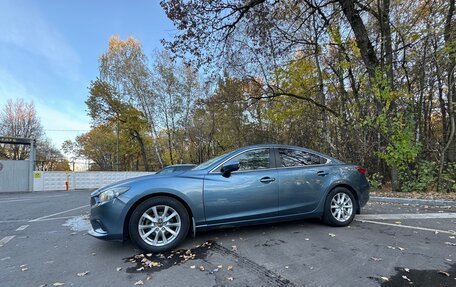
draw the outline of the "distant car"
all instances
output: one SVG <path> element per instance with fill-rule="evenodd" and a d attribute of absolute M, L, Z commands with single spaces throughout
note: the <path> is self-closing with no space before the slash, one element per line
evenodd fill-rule
<path fill-rule="evenodd" d="M 159 170 L 156 174 L 168 174 L 178 172 L 186 171 L 191 169 L 195 167 L 197 165 L 193 164 L 175 164 L 177 165 L 173 165 L 167 166 Z"/>
<path fill-rule="evenodd" d="M 354 217 L 367 202 L 369 198 L 369 186 L 363 167 L 344 163 L 334 158 L 305 148 L 282 145 L 257 145 L 245 147 L 212 159 L 190 170 L 180 173 L 161 174 L 130 179 L 99 189 L 91 194 L 91 220 L 92 230 L 88 231 L 94 237 L 110 240 L 122 240 L 128 237 L 142 249 L 151 252 L 163 252 L 177 247 L 186 237 L 190 229 L 194 235 L 197 230 L 265 223 L 315 217 L 332 226 L 345 226 L 351 223 Z"/>

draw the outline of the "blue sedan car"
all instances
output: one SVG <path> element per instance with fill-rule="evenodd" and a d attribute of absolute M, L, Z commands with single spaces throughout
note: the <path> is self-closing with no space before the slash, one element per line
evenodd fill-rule
<path fill-rule="evenodd" d="M 351 223 L 354 217 L 367 202 L 369 198 L 369 185 L 362 167 L 344 163 L 332 157 L 301 147 L 282 145 L 257 145 L 245 147 L 217 157 L 182 173 L 148 176 L 129 179 L 97 190 L 91 194 L 91 220 L 92 229 L 88 232 L 95 237 L 108 240 L 123 240 L 128 237 L 143 250 L 150 252 L 162 252 L 173 249 L 183 241 L 190 231 L 194 234 L 198 231 L 221 227 L 268 223 L 306 218 L 322 218 L 325 223 L 334 226 L 345 226 Z"/>

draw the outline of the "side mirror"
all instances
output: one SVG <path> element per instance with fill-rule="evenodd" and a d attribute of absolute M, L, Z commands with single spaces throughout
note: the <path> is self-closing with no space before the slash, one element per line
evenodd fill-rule
<path fill-rule="evenodd" d="M 224 164 L 221 169 L 222 175 L 226 177 L 229 177 L 232 171 L 233 172 L 239 170 L 240 166 L 239 162 L 229 162 L 225 164 Z"/>

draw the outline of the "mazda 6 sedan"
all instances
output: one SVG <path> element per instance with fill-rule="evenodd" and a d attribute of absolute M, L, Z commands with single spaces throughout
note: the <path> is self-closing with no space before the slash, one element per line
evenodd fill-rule
<path fill-rule="evenodd" d="M 258 145 L 244 147 L 212 159 L 185 172 L 139 177 L 126 180 L 101 188 L 91 194 L 91 214 L 90 219 L 92 228 L 89 232 L 93 237 L 109 240 L 123 240 L 129 237 L 140 248 L 149 252 L 162 252 L 173 249 L 179 245 L 191 231 L 193 235 L 198 231 L 216 228 L 268 223 L 308 218 L 320 218 L 326 223 L 333 226 L 345 226 L 351 223 L 354 217 L 367 202 L 369 198 L 369 186 L 363 167 L 344 163 L 332 157 L 301 147 L 281 145 Z"/>

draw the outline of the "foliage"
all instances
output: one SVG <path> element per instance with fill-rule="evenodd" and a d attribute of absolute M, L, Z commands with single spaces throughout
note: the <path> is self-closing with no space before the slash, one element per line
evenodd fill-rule
<path fill-rule="evenodd" d="M 405 170 L 401 170 L 402 191 L 407 192 L 424 192 L 433 189 L 437 183 L 437 165 L 435 162 L 420 160 L 413 169 Z"/>
<path fill-rule="evenodd" d="M 383 176 L 379 173 L 373 173 L 372 175 L 368 175 L 368 177 L 367 178 L 372 192 L 373 191 L 380 190 L 382 187 Z"/>

